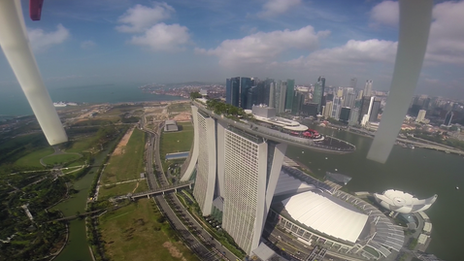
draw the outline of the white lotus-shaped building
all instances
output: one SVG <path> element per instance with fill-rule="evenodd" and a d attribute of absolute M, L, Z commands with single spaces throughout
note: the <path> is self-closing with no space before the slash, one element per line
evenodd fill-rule
<path fill-rule="evenodd" d="M 381 194 L 374 193 L 374 197 L 379 204 L 384 207 L 390 210 L 401 213 L 414 213 L 424 211 L 428 209 L 436 200 L 439 195 L 435 195 L 429 198 L 421 200 L 408 193 L 402 191 L 390 189 L 391 190 L 387 190 Z"/>

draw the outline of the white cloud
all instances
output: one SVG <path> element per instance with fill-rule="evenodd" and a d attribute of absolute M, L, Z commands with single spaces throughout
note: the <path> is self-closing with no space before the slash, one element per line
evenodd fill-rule
<path fill-rule="evenodd" d="M 171 14 L 175 12 L 174 8 L 168 4 L 164 3 L 155 2 L 152 8 L 138 4 L 133 7 L 129 9 L 119 18 L 118 22 L 124 24 L 115 28 L 120 32 L 133 33 L 143 32 L 159 22 L 166 19 L 170 18 Z"/>
<path fill-rule="evenodd" d="M 319 43 L 319 39 L 328 36 L 330 31 L 320 31 L 316 33 L 312 26 L 307 26 L 298 30 L 291 31 L 289 30 L 268 32 L 270 33 L 261 32 L 255 33 L 240 39 L 225 40 L 217 48 L 207 50 L 197 48 L 195 53 L 211 55 L 219 57 L 220 63 L 224 65 L 256 64 L 270 62 L 283 52 L 290 49 L 313 50 L 317 48 Z"/>
<path fill-rule="evenodd" d="M 263 10 L 257 14 L 260 17 L 269 17 L 269 16 L 281 14 L 286 12 L 293 7 L 297 6 L 301 4 L 301 0 L 268 0 L 263 6 Z"/>
<path fill-rule="evenodd" d="M 363 41 L 349 40 L 345 45 L 338 47 L 326 49 L 318 50 L 310 54 L 307 59 L 307 62 L 315 65 L 318 64 L 353 64 L 361 65 L 373 62 L 386 62 L 393 63 L 395 59 L 397 46 L 397 42 L 374 39 Z"/>
<path fill-rule="evenodd" d="M 171 25 L 167 25 L 163 23 L 160 23 L 155 25 L 146 31 L 144 35 L 140 36 L 133 36 L 129 43 L 136 45 L 147 46 L 156 51 L 177 51 L 182 50 L 181 45 L 188 43 L 190 37 L 187 27 L 176 24 Z"/>
<path fill-rule="evenodd" d="M 439 63 L 464 64 L 464 28 L 462 25 L 462 16 L 464 13 L 464 1 L 459 2 L 445 2 L 436 5 L 433 10 L 433 21 L 431 28 L 427 50 L 426 60 Z"/>
<path fill-rule="evenodd" d="M 93 41 L 89 40 L 85 41 L 83 41 L 80 46 L 81 46 L 82 49 L 91 49 L 95 47 L 96 47 L 97 44 Z"/>
<path fill-rule="evenodd" d="M 384 1 L 374 6 L 370 13 L 371 26 L 385 25 L 392 26 L 397 26 L 399 22 L 399 6 L 398 2 L 394 1 Z"/>
<path fill-rule="evenodd" d="M 433 21 L 431 25 L 426 57 L 427 64 L 447 63 L 454 64 L 464 64 L 464 28 L 462 25 L 462 14 L 464 14 L 464 1 L 458 2 L 449 2 L 438 3 L 433 9 Z M 399 21 L 399 7 L 398 2 L 388 1 L 384 1 L 375 6 L 370 13 L 371 25 L 377 26 L 381 25 L 396 26 Z"/>
<path fill-rule="evenodd" d="M 54 45 L 62 43 L 70 37 L 69 31 L 62 25 L 58 23 L 56 31 L 49 32 L 45 32 L 41 29 L 28 29 L 28 34 L 31 45 L 33 50 L 38 51 L 42 51 Z"/>

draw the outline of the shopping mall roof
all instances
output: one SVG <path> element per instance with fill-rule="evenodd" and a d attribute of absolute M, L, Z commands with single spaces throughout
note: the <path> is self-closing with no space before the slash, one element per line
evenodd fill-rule
<path fill-rule="evenodd" d="M 283 200 L 282 203 L 290 216 L 295 220 L 305 225 L 310 228 L 339 239 L 353 243 L 357 243 L 356 242 L 368 220 L 368 216 L 343 206 L 330 199 L 330 195 L 313 191 L 307 191 Z"/>
<path fill-rule="evenodd" d="M 286 195 L 286 194 L 290 195 L 294 195 L 294 194 L 306 191 L 317 188 L 313 185 L 310 185 L 302 181 L 291 176 L 285 172 L 281 170 L 280 174 L 276 187 L 275 191 L 274 196 Z"/>

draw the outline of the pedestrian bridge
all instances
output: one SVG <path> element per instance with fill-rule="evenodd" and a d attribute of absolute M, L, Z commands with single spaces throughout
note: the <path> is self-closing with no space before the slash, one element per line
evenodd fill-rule
<path fill-rule="evenodd" d="M 187 182 L 183 182 L 176 184 L 166 186 L 162 187 L 152 190 L 136 193 L 133 194 L 129 197 L 134 200 L 143 197 L 148 197 L 152 195 L 161 194 L 163 194 L 167 192 L 171 192 L 173 191 L 177 192 L 178 189 L 189 187 L 190 189 L 193 183 L 193 181 L 189 181 Z"/>

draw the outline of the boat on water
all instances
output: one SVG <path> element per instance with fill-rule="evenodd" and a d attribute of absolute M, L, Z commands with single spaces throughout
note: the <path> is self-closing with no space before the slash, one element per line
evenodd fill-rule
<path fill-rule="evenodd" d="M 54 107 L 65 107 L 68 105 L 66 103 L 62 102 L 55 102 L 53 103 Z"/>
<path fill-rule="evenodd" d="M 459 188 L 460 187 L 456 186 L 456 190 L 459 190 Z"/>

